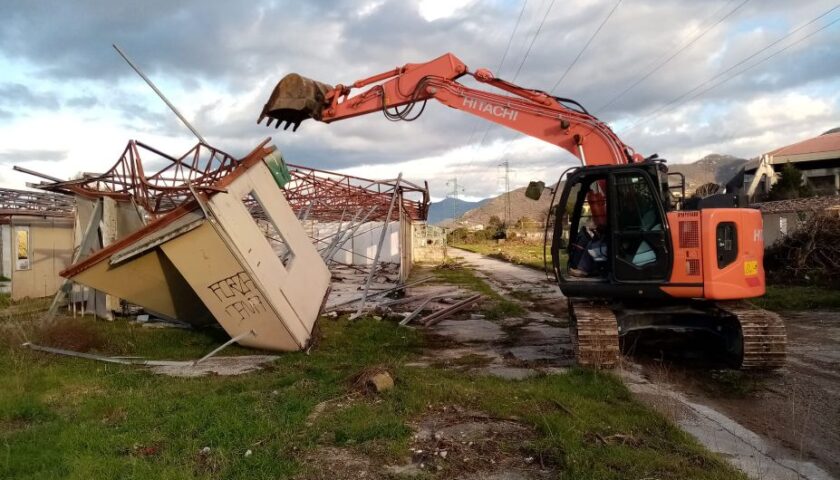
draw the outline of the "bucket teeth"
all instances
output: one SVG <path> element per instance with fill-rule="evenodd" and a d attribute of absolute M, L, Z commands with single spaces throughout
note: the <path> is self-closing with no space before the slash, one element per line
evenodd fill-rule
<path fill-rule="evenodd" d="M 292 131 L 296 131 L 302 121 L 311 118 L 320 120 L 322 111 L 326 104 L 326 95 L 333 87 L 293 73 L 287 75 L 280 80 L 265 105 L 257 122 L 262 123 L 263 118 L 268 118 L 266 125 L 270 127 L 273 119 L 275 123 L 275 128 L 279 128 L 282 122 L 286 131 L 292 125 Z"/>

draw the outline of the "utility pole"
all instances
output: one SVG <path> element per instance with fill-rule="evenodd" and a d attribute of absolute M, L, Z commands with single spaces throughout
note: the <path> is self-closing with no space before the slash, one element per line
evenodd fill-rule
<path fill-rule="evenodd" d="M 504 169 L 504 177 L 505 199 L 505 204 L 504 219 L 505 229 L 510 228 L 511 212 L 510 185 L 510 168 L 509 161 L 505 160 L 504 162 L 500 164 Z"/>
<path fill-rule="evenodd" d="M 451 217 L 453 221 L 456 219 L 456 213 L 457 203 L 458 197 L 460 193 L 464 192 L 464 188 L 461 186 L 459 186 L 457 177 L 454 177 L 446 182 L 446 185 L 452 188 L 452 189 L 447 195 L 448 198 L 452 198 L 453 200 L 451 207 Z"/>

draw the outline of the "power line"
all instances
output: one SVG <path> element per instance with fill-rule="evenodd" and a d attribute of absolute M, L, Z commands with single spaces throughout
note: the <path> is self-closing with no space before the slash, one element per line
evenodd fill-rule
<path fill-rule="evenodd" d="M 734 1 L 732 0 L 726 0 L 716 9 L 704 18 L 701 22 L 694 26 L 690 32 L 685 37 L 691 36 L 699 32 L 703 28 L 705 27 L 727 7 Z M 663 51 L 661 54 L 651 61 L 646 63 L 643 67 L 636 69 L 636 72 L 641 72 L 653 67 L 655 65 L 661 61 L 671 53 L 671 51 Z"/>
<path fill-rule="evenodd" d="M 618 0 L 616 3 L 594 32 L 574 59 L 569 65 L 561 76 L 550 90 L 551 95 L 562 82 L 575 65 L 585 51 L 607 22 L 611 17 L 623 0 Z"/>
<path fill-rule="evenodd" d="M 501 73 L 501 70 L 511 47 L 513 39 L 517 31 L 524 13 L 527 6 L 528 0 L 524 0 L 524 1 L 513 30 L 510 36 L 504 53 L 496 70 L 497 75 Z"/>
<path fill-rule="evenodd" d="M 663 113 L 664 110 L 678 102 L 677 106 L 689 102 L 715 88 L 771 59 L 840 21 L 839 17 L 805 36 L 782 48 L 755 63 L 700 91 L 688 98 L 680 102 L 680 100 L 707 85 L 716 79 L 776 44 L 794 34 L 803 28 L 815 22 L 840 6 L 840 4 L 812 20 L 792 31 L 790 33 L 768 45 L 724 71 L 711 78 L 678 97 L 622 131 L 628 131 L 636 128 L 641 125 L 649 122 Z"/>
<path fill-rule="evenodd" d="M 524 0 L 523 4 L 514 27 L 509 38 L 507 45 L 496 71 L 497 75 L 501 72 L 501 70 L 509 52 L 513 39 L 515 36 L 528 3 L 528 0 Z M 478 118 L 476 123 L 475 123 L 468 140 L 467 145 L 472 144 L 472 140 L 479 127 L 481 122 Z"/>
<path fill-rule="evenodd" d="M 551 0 L 548 7 L 545 12 L 531 41 L 527 48 L 516 72 L 511 81 L 511 82 L 515 82 L 523 67 L 537 38 L 540 34 L 543 26 L 556 0 Z M 492 124 L 487 126 L 483 134 L 479 143 L 479 147 L 483 145 L 489 132 L 493 126 Z"/>
<path fill-rule="evenodd" d="M 556 0 L 551 0 L 550 4 L 546 10 L 534 36 L 531 41 L 517 70 L 512 80 L 514 82 L 520 73 L 525 63 L 536 40 L 540 34 L 543 26 Z"/>
<path fill-rule="evenodd" d="M 739 10 L 751 0 L 744 0 L 730 11 L 677 50 L 667 58 L 649 71 L 603 105 L 594 110 L 599 112 L 611 105 L 630 91 L 673 60 L 675 58 L 702 38 L 714 28 Z"/>

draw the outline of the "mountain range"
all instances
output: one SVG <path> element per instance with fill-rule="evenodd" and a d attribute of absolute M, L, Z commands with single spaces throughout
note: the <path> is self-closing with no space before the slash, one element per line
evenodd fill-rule
<path fill-rule="evenodd" d="M 433 224 L 438 224 L 451 219 L 460 217 L 468 211 L 479 207 L 491 200 L 490 198 L 477 201 L 467 201 L 450 197 L 448 197 L 441 201 L 431 203 L 429 207 L 428 218 L 428 223 Z"/>
<path fill-rule="evenodd" d="M 430 206 L 428 223 L 450 226 L 454 223 L 486 225 L 492 216 L 496 216 L 503 220 L 505 216 L 506 194 L 501 195 L 476 202 L 469 202 L 458 199 L 448 198 L 440 202 L 434 202 Z M 669 171 L 682 173 L 686 178 L 686 194 L 691 195 L 701 184 L 710 183 L 725 184 L 741 170 L 748 160 L 729 155 L 711 154 L 691 163 L 669 164 Z M 511 224 L 524 217 L 540 221 L 545 219 L 551 200 L 551 192 L 547 188 L 538 202 L 524 196 L 526 186 L 510 191 L 510 212 Z M 453 205 L 455 209 L 456 222 L 452 221 Z"/>

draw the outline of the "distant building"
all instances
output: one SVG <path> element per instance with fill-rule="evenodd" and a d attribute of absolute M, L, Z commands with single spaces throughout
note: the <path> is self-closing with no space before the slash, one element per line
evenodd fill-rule
<path fill-rule="evenodd" d="M 764 202 L 751 205 L 762 212 L 764 227 L 764 244 L 768 247 L 783 237 L 793 233 L 813 215 L 817 213 L 832 213 L 836 215 L 840 214 L 840 196 L 836 195 L 823 196 Z"/>
<path fill-rule="evenodd" d="M 464 221 L 459 221 L 454 224 L 451 228 L 463 228 L 469 231 L 473 232 L 482 230 L 485 228 L 484 224 L 479 223 L 475 223 L 468 220 L 462 220 Z"/>
<path fill-rule="evenodd" d="M 741 191 L 751 202 L 764 200 L 785 164 L 789 163 L 802 172 L 804 180 L 809 184 L 817 195 L 840 195 L 840 131 L 830 131 L 825 134 L 773 150 L 750 162 L 744 168 Z"/>

